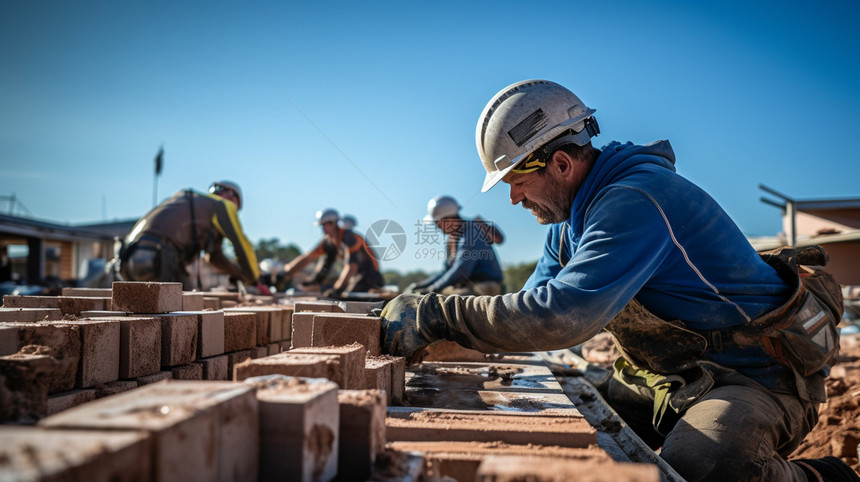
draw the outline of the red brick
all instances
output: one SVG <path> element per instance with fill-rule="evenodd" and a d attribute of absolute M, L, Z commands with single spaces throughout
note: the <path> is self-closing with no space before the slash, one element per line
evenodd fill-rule
<path fill-rule="evenodd" d="M 4 324 L 0 324 L 0 356 L 10 355 L 15 353 L 19 350 L 18 343 L 18 334 L 19 328 L 13 323 L 8 323 Z"/>
<path fill-rule="evenodd" d="M 331 346 L 346 345 L 354 343 L 359 343 L 365 346 L 368 355 L 380 355 L 380 341 L 381 319 L 377 317 L 343 314 L 318 314 L 314 316 L 312 346 Z"/>
<path fill-rule="evenodd" d="M 170 282 L 123 282 L 117 281 L 112 284 L 112 310 L 151 314 L 178 311 L 182 310 L 182 284 Z"/>
<path fill-rule="evenodd" d="M 112 288 L 96 288 L 74 287 L 63 287 L 61 293 L 62 296 L 91 297 L 112 298 Z"/>
<path fill-rule="evenodd" d="M 61 322 L 57 324 L 51 323 L 16 323 L 18 335 L 18 351 L 29 345 L 34 345 L 27 353 L 38 352 L 52 357 L 56 362 L 50 373 L 44 375 L 44 382 L 47 383 L 48 393 L 53 393 L 71 390 L 75 385 L 76 376 L 80 360 L 81 348 L 80 327 Z"/>
<path fill-rule="evenodd" d="M 281 352 L 281 346 L 280 342 L 275 342 L 277 343 L 270 343 L 267 347 L 268 355 L 273 355 Z"/>
<path fill-rule="evenodd" d="M 80 316 L 83 311 L 96 311 L 109 309 L 111 302 L 111 298 L 91 297 L 83 297 L 61 296 L 58 297 L 59 307 L 64 315 L 71 315 Z"/>
<path fill-rule="evenodd" d="M 57 308 L 0 308 L 0 322 L 18 322 L 31 323 L 45 321 L 51 321 L 60 320 L 63 316 L 61 310 Z"/>
<path fill-rule="evenodd" d="M 256 346 L 251 349 L 252 359 L 256 359 L 263 358 L 268 356 L 268 346 Z"/>
<path fill-rule="evenodd" d="M 365 388 L 375 388 L 371 385 L 377 377 L 387 373 L 389 377 L 388 382 L 377 382 L 385 384 L 374 387 L 386 391 L 388 404 L 393 405 L 402 404 L 405 386 L 405 358 L 386 355 L 379 356 L 369 357 L 365 369 L 369 376 L 365 381 Z M 384 369 L 377 369 L 377 364 L 386 364 L 388 367 Z M 371 374 L 375 370 L 377 370 L 376 375 Z"/>
<path fill-rule="evenodd" d="M 589 474 L 588 480 L 596 482 L 657 482 L 661 480 L 659 471 L 656 465 L 640 463 L 601 463 L 533 455 L 531 456 L 487 456 L 478 468 L 476 480 L 480 482 L 512 482 L 526 480 L 537 482 L 553 482 L 561 480 L 579 480 L 583 474 Z"/>
<path fill-rule="evenodd" d="M 198 323 L 198 341 L 197 358 L 204 358 L 223 354 L 225 351 L 225 329 L 224 312 L 220 311 L 200 311 L 195 312 Z"/>
<path fill-rule="evenodd" d="M 162 336 L 161 347 L 162 351 L 161 362 L 162 367 L 169 367 L 187 364 L 196 359 L 198 334 L 198 322 L 197 315 L 183 312 L 175 312 L 163 314 L 152 314 L 151 316 L 161 321 L 162 327 Z"/>
<path fill-rule="evenodd" d="M 131 379 L 153 374 L 158 372 L 161 366 L 162 338 L 162 331 L 161 320 L 150 317 L 119 317 L 115 318 L 104 318 L 120 320 L 120 347 L 119 378 L 126 379 Z"/>
<path fill-rule="evenodd" d="M 231 352 L 226 354 L 227 358 L 227 374 L 228 380 L 234 380 L 235 366 L 247 360 L 252 359 L 251 354 L 251 350 L 241 350 L 243 351 Z"/>
<path fill-rule="evenodd" d="M 202 364 L 192 363 L 191 364 L 176 366 L 171 368 L 172 378 L 174 380 L 203 380 L 203 368 Z"/>
<path fill-rule="evenodd" d="M 331 382 L 309 381 L 298 377 L 287 380 L 274 380 L 257 383 L 257 398 L 259 402 L 260 428 L 260 480 L 265 482 L 286 480 L 297 481 L 329 481 L 336 475 L 339 440 L 339 412 L 337 394 L 337 385 Z"/>
<path fill-rule="evenodd" d="M 2 389 L 3 393 L 3 403 L 0 403 L 0 423 L 11 422 L 33 422 L 46 415 L 47 411 L 48 378 L 56 368 L 57 362 L 49 355 L 27 354 L 21 353 L 0 357 L 0 376 L 4 381 Z"/>
<path fill-rule="evenodd" d="M 291 347 L 295 348 L 312 346 L 313 336 L 313 329 L 314 313 L 306 313 L 296 312 L 292 314 L 291 333 Z"/>
<path fill-rule="evenodd" d="M 364 481 L 369 477 L 376 456 L 384 450 L 385 444 L 385 426 L 386 408 L 385 397 L 381 392 L 374 390 L 339 390 L 338 399 L 340 411 L 338 468 L 339 466 L 338 480 L 347 480 Z"/>
<path fill-rule="evenodd" d="M 307 354 L 332 355 L 340 357 L 340 377 L 331 380 L 338 384 L 341 389 L 357 389 L 364 388 L 364 363 L 366 356 L 366 351 L 363 345 L 358 344 L 336 347 L 305 347 L 293 349 L 286 353 Z"/>
<path fill-rule="evenodd" d="M 184 291 L 182 294 L 182 311 L 202 311 L 204 308 L 204 294 L 201 292 L 192 292 Z"/>
<path fill-rule="evenodd" d="M 60 308 L 58 296 L 35 296 L 13 295 L 4 295 L 2 306 L 6 308 Z"/>
<path fill-rule="evenodd" d="M 76 379 L 76 387 L 87 388 L 119 379 L 119 374 L 121 343 L 121 322 L 117 320 L 66 320 L 58 323 L 70 324 L 79 328 L 81 342 L 80 361 Z"/>
<path fill-rule="evenodd" d="M 253 387 L 231 382 L 208 382 L 173 381 L 146 386 L 79 406 L 42 420 L 39 425 L 50 428 L 116 430 L 145 430 L 153 439 L 153 454 L 154 480 L 256 480 L 257 476 L 259 416 Z"/>
<path fill-rule="evenodd" d="M 77 389 L 65 392 L 54 394 L 47 397 L 47 415 L 51 415 L 91 401 L 96 398 L 96 390 L 92 388 L 86 388 L 84 389 Z"/>
<path fill-rule="evenodd" d="M 225 335 L 224 348 L 225 352 L 232 352 L 250 349 L 256 345 L 256 316 L 249 313 L 224 312 L 224 327 Z"/>
<path fill-rule="evenodd" d="M 172 371 L 160 371 L 153 374 L 148 375 L 136 378 L 136 381 L 140 387 L 141 386 L 148 385 L 166 381 L 172 379 Z"/>
<path fill-rule="evenodd" d="M 345 311 L 333 301 L 299 301 L 294 304 L 294 313 L 303 312 L 335 312 L 342 313 Z"/>
<path fill-rule="evenodd" d="M 290 341 L 292 335 L 292 317 L 294 312 L 293 308 L 279 307 L 282 311 L 282 340 Z"/>
<path fill-rule="evenodd" d="M 203 310 L 221 310 L 221 304 L 220 299 L 216 297 L 204 296 L 203 301 Z"/>
<path fill-rule="evenodd" d="M 68 480 L 81 480 L 127 482 L 150 480 L 152 475 L 150 464 L 152 448 L 150 437 L 142 432 L 125 431 L 107 432 L 103 431 L 59 430 L 19 426 L 0 426 L 0 461 L 0 480 Z"/>
<path fill-rule="evenodd" d="M 95 387 L 96 393 L 96 398 L 101 398 L 113 395 L 134 389 L 138 387 L 137 381 L 133 380 L 119 380 L 100 385 Z"/>
<path fill-rule="evenodd" d="M 225 309 L 225 312 L 241 312 L 254 313 L 257 318 L 257 332 L 256 345 L 260 346 L 279 341 L 284 338 L 282 331 L 283 325 L 283 313 L 280 308 L 273 306 L 245 306 Z"/>
<path fill-rule="evenodd" d="M 201 365 L 202 369 L 202 374 L 203 380 L 221 380 L 223 381 L 230 380 L 230 373 L 228 370 L 228 355 L 219 355 L 211 357 L 199 359 L 193 363 Z"/>
<path fill-rule="evenodd" d="M 365 363 L 364 382 L 362 388 L 367 389 L 374 389 L 386 392 L 387 399 L 391 391 L 390 387 L 391 379 L 391 362 L 374 357 L 368 356 Z"/>
<path fill-rule="evenodd" d="M 242 380 L 252 377 L 277 374 L 289 376 L 313 378 L 325 378 L 331 380 L 341 377 L 340 357 L 330 355 L 294 354 L 287 352 L 258 359 L 247 360 L 234 366 L 233 380 Z"/>

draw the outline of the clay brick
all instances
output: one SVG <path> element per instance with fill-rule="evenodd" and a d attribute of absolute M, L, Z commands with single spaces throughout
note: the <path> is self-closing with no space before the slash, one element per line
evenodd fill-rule
<path fill-rule="evenodd" d="M 182 294 L 182 306 L 181 311 L 202 311 L 204 308 L 204 294 L 201 292 L 192 292 L 184 291 Z"/>
<path fill-rule="evenodd" d="M 238 304 L 238 302 L 230 300 L 221 300 L 221 309 L 224 309 L 236 307 Z"/>
<path fill-rule="evenodd" d="M 96 398 L 96 390 L 92 388 L 78 389 L 54 394 L 47 397 L 47 409 L 46 414 L 51 415 L 91 401 Z"/>
<path fill-rule="evenodd" d="M 402 405 L 404 402 L 406 365 L 404 357 L 396 357 L 388 355 L 382 355 L 378 358 L 390 361 L 390 368 L 391 374 L 389 398 L 389 405 Z"/>
<path fill-rule="evenodd" d="M 212 357 L 203 358 L 193 362 L 202 366 L 202 374 L 203 380 L 223 380 L 225 381 L 230 379 L 228 368 L 228 355 L 220 355 Z"/>
<path fill-rule="evenodd" d="M 225 352 L 232 352 L 250 349 L 256 345 L 256 315 L 249 313 L 224 312 L 224 329 L 225 335 L 224 348 Z"/>
<path fill-rule="evenodd" d="M 120 316 L 116 317 L 95 317 L 90 319 L 99 321 L 104 320 L 119 321 L 120 328 L 119 379 L 132 379 L 153 374 L 159 371 L 161 367 L 162 324 L 161 320 L 153 317 L 131 316 L 133 317 Z"/>
<path fill-rule="evenodd" d="M 252 359 L 251 354 L 251 350 L 241 350 L 243 351 L 231 352 L 226 354 L 228 362 L 227 369 L 227 374 L 228 380 L 235 380 L 234 375 L 235 370 L 235 366 L 247 360 Z"/>
<path fill-rule="evenodd" d="M 78 327 L 81 341 L 80 362 L 76 377 L 76 387 L 87 388 L 119 379 L 119 374 L 121 343 L 121 322 L 117 320 L 66 320 L 57 323 L 69 324 Z"/>
<path fill-rule="evenodd" d="M 294 305 L 294 313 L 303 312 L 333 312 L 342 313 L 345 311 L 333 301 L 297 301 Z"/>
<path fill-rule="evenodd" d="M 19 480 L 69 481 L 78 480 L 132 482 L 151 479 L 151 441 L 147 434 L 140 432 L 125 431 L 107 432 L 103 431 L 59 430 L 19 426 L 0 426 L 0 461 L 0 480 L 8 481 Z"/>
<path fill-rule="evenodd" d="M 197 358 L 204 358 L 223 354 L 225 351 L 225 331 L 224 312 L 220 311 L 199 311 L 195 312 L 198 323 L 198 348 L 196 354 Z"/>
<path fill-rule="evenodd" d="M 305 354 L 332 355 L 339 357 L 341 370 L 339 372 L 341 376 L 336 379 L 330 379 L 339 385 L 340 389 L 356 389 L 365 388 L 364 379 L 364 364 L 366 356 L 366 350 L 363 345 L 357 344 L 337 347 L 305 347 L 293 349 L 286 353 Z"/>
<path fill-rule="evenodd" d="M 136 316 L 136 314 L 134 313 L 123 311 L 101 310 L 89 310 L 87 311 L 82 311 L 79 317 L 86 318 L 98 318 L 115 317 Z"/>
<path fill-rule="evenodd" d="M 16 323 L 18 335 L 18 351 L 27 346 L 34 345 L 26 352 L 31 353 L 35 352 L 51 356 L 56 362 L 50 372 L 45 374 L 42 381 L 47 384 L 49 394 L 71 390 L 75 385 L 76 375 L 80 361 L 81 348 L 80 329 L 76 326 L 61 322 L 56 324 L 52 323 Z"/>
<path fill-rule="evenodd" d="M 385 426 L 386 408 L 385 397 L 381 392 L 374 390 L 339 390 L 338 399 L 340 411 L 338 467 L 338 480 L 345 480 L 364 481 L 369 477 L 376 456 L 384 450 L 385 444 Z"/>
<path fill-rule="evenodd" d="M 268 355 L 273 355 L 281 352 L 281 348 L 280 342 L 275 342 L 277 343 L 270 343 L 267 347 Z"/>
<path fill-rule="evenodd" d="M 198 338 L 198 317 L 195 313 L 176 312 L 164 314 L 152 314 L 151 316 L 161 321 L 162 334 L 161 347 L 161 367 L 169 367 L 187 364 L 196 359 Z"/>
<path fill-rule="evenodd" d="M 313 336 L 313 329 L 314 313 L 308 312 L 306 313 L 296 312 L 292 314 L 291 333 L 291 342 L 290 346 L 293 348 L 306 347 L 312 346 Z"/>
<path fill-rule="evenodd" d="M 4 295 L 2 306 L 6 308 L 60 308 L 58 296 L 35 296 L 13 295 Z"/>
<path fill-rule="evenodd" d="M 172 381 L 146 386 L 70 409 L 42 420 L 40 426 L 51 428 L 113 430 L 142 430 L 150 433 L 153 441 L 152 463 L 154 475 L 153 480 L 256 480 L 257 474 L 259 417 L 254 388 L 248 385 L 229 382 L 211 382 Z"/>
<path fill-rule="evenodd" d="M 101 311 L 109 309 L 111 302 L 111 298 L 91 297 L 82 297 L 58 296 L 59 307 L 64 315 L 71 315 L 80 316 L 83 311 Z"/>
<path fill-rule="evenodd" d="M 221 304 L 220 299 L 216 297 L 204 296 L 203 301 L 203 310 L 221 310 Z"/>
<path fill-rule="evenodd" d="M 7 323 L 5 324 L 0 324 L 0 356 L 4 356 L 13 354 L 17 352 L 19 348 L 18 345 L 18 334 L 19 328 L 13 323 Z"/>
<path fill-rule="evenodd" d="M 233 380 L 242 380 L 252 377 L 268 375 L 281 375 L 311 378 L 325 378 L 331 380 L 339 379 L 343 375 L 339 356 L 329 355 L 295 354 L 286 352 L 262 358 L 247 360 L 234 366 Z"/>
<path fill-rule="evenodd" d="M 182 310 L 182 284 L 170 282 L 127 282 L 117 281 L 112 284 L 112 310 L 151 314 L 156 313 L 165 313 Z"/>
<path fill-rule="evenodd" d="M 73 287 L 63 287 L 61 293 L 62 296 L 91 297 L 112 298 L 112 288 L 95 288 Z"/>
<path fill-rule="evenodd" d="M 279 307 L 282 312 L 281 316 L 282 320 L 282 340 L 290 341 L 292 335 L 292 317 L 294 312 L 293 308 Z"/>
<path fill-rule="evenodd" d="M 382 308 L 384 303 L 378 302 L 355 301 L 346 300 L 342 301 L 337 301 L 336 303 L 345 313 L 367 315 L 371 313 L 373 309 Z"/>
<path fill-rule="evenodd" d="M 422 353 L 420 359 L 424 361 L 456 361 L 485 362 L 489 355 L 482 353 L 482 352 L 464 347 L 455 342 L 446 340 L 440 340 L 426 347 Z"/>
<path fill-rule="evenodd" d="M 377 317 L 343 314 L 316 314 L 314 318 L 313 325 L 312 346 L 335 346 L 359 343 L 366 347 L 368 355 L 373 356 L 381 354 L 380 341 L 381 319 Z"/>
<path fill-rule="evenodd" d="M 291 344 L 290 340 L 286 340 L 278 343 L 278 344 L 280 348 L 279 352 L 287 351 L 291 349 Z"/>
<path fill-rule="evenodd" d="M 388 400 L 391 390 L 390 386 L 391 380 L 391 362 L 370 356 L 366 358 L 364 374 L 364 383 L 362 388 L 367 389 L 375 389 L 385 392 Z"/>
<path fill-rule="evenodd" d="M 51 321 L 60 320 L 63 316 L 61 310 L 57 308 L 0 308 L 0 322 L 15 322 L 32 323 L 44 321 Z"/>
<path fill-rule="evenodd" d="M 136 381 L 140 387 L 146 385 L 154 384 L 172 379 L 172 371 L 161 371 L 153 374 L 148 375 L 136 378 Z"/>
<path fill-rule="evenodd" d="M 596 430 L 587 423 L 579 413 L 505 412 L 469 411 L 464 410 L 450 411 L 434 409 L 390 407 L 386 421 L 386 438 L 390 441 L 466 441 L 487 442 L 498 441 L 511 444 L 525 444 L 556 445 L 564 447 L 586 447 L 597 443 Z"/>
<path fill-rule="evenodd" d="M 192 363 L 190 364 L 171 367 L 172 379 L 177 380 L 203 380 L 203 366 L 196 363 Z"/>
<path fill-rule="evenodd" d="M 281 309 L 273 306 L 256 306 L 250 307 L 245 306 L 225 309 L 225 312 L 242 312 L 253 313 L 257 316 L 256 339 L 256 345 L 261 346 L 274 342 L 280 341 L 284 338 L 282 333 L 283 321 L 283 314 Z"/>
<path fill-rule="evenodd" d="M 0 378 L 4 379 L 3 394 L 3 403 L 0 403 L 0 423 L 9 422 L 32 422 L 46 415 L 47 411 L 48 378 L 56 368 L 57 362 L 52 357 L 45 355 L 20 353 L 12 355 L 0 357 Z"/>
<path fill-rule="evenodd" d="M 251 349 L 252 359 L 264 358 L 268 356 L 268 346 L 257 346 Z"/>
<path fill-rule="evenodd" d="M 259 405 L 260 427 L 260 480 L 265 482 L 286 480 L 303 481 L 328 481 L 333 479 L 337 472 L 337 462 L 339 442 L 339 415 L 337 387 L 333 382 L 292 378 L 287 381 L 275 380 L 256 383 Z"/>
<path fill-rule="evenodd" d="M 482 482 L 512 482 L 526 480 L 537 482 L 552 482 L 560 480 L 580 480 L 583 474 L 589 474 L 589 482 L 660 482 L 660 474 L 656 465 L 640 463 L 597 463 L 538 456 L 532 456 L 489 456 L 484 459 L 478 469 L 475 480 Z"/>
<path fill-rule="evenodd" d="M 133 380 L 119 380 L 100 385 L 95 387 L 96 393 L 95 395 L 97 399 L 113 395 L 134 389 L 138 387 L 137 381 Z"/>

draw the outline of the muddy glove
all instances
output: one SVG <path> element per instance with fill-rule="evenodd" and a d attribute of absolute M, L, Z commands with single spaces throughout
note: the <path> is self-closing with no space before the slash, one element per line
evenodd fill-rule
<path fill-rule="evenodd" d="M 425 295 L 411 294 L 403 294 L 390 301 L 383 309 L 381 314 L 382 322 L 382 352 L 397 356 L 403 356 L 407 358 L 407 364 L 414 362 L 425 347 L 434 342 L 445 338 L 449 330 L 448 324 L 442 309 L 441 302 L 442 297 L 434 294 Z"/>

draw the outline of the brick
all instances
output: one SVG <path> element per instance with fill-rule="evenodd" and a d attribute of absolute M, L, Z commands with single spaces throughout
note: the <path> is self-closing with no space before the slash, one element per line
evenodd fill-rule
<path fill-rule="evenodd" d="M 192 292 L 184 291 L 182 294 L 182 311 L 202 311 L 204 308 L 204 294 L 201 292 Z"/>
<path fill-rule="evenodd" d="M 222 380 L 226 381 L 231 379 L 228 369 L 228 355 L 219 355 L 212 357 L 199 359 L 193 363 L 201 365 L 202 369 L 202 380 Z"/>
<path fill-rule="evenodd" d="M 161 369 L 162 337 L 162 320 L 152 317 L 133 316 L 129 317 L 117 317 L 91 318 L 95 320 L 112 320 L 120 322 L 120 342 L 119 379 L 132 379 L 156 373 Z"/>
<path fill-rule="evenodd" d="M 292 317 L 294 312 L 292 308 L 280 307 L 282 314 L 281 316 L 282 320 L 282 340 L 290 341 L 292 335 Z"/>
<path fill-rule="evenodd" d="M 91 297 L 101 297 L 112 298 L 112 288 L 95 288 L 73 287 L 63 287 L 61 293 L 62 296 Z"/>
<path fill-rule="evenodd" d="M 526 480 L 537 482 L 552 482 L 560 480 L 581 480 L 582 474 L 589 474 L 588 480 L 596 482 L 657 482 L 661 480 L 659 471 L 656 465 L 640 463 L 599 463 L 533 455 L 531 456 L 489 456 L 483 459 L 477 471 L 475 480 L 481 482 L 512 482 Z"/>
<path fill-rule="evenodd" d="M 77 326 L 79 330 L 81 343 L 79 368 L 76 377 L 76 386 L 82 388 L 89 388 L 101 384 L 117 380 L 119 376 L 121 341 L 121 322 L 117 320 L 66 320 L 59 323 Z"/>
<path fill-rule="evenodd" d="M 17 352 L 19 348 L 18 345 L 18 334 L 19 328 L 13 323 L 7 323 L 5 324 L 0 324 L 0 356 L 4 356 L 13 354 Z"/>
<path fill-rule="evenodd" d="M 257 319 L 256 334 L 256 345 L 261 346 L 274 342 L 280 341 L 284 338 L 282 333 L 283 323 L 283 314 L 280 308 L 273 306 L 244 306 L 242 307 L 228 308 L 224 310 L 226 313 L 235 312 L 255 313 Z"/>
<path fill-rule="evenodd" d="M 382 302 L 377 302 L 355 301 L 346 300 L 335 302 L 345 313 L 367 315 L 371 313 L 373 309 L 380 309 L 384 306 Z"/>
<path fill-rule="evenodd" d="M 58 296 L 36 296 L 14 295 L 4 295 L 2 306 L 8 308 L 60 308 Z"/>
<path fill-rule="evenodd" d="M 223 354 L 225 351 L 225 331 L 224 312 L 220 311 L 198 311 L 196 313 L 198 324 L 198 341 L 197 358 L 204 358 Z"/>
<path fill-rule="evenodd" d="M 338 480 L 347 480 L 364 481 L 370 476 L 374 460 L 385 449 L 385 426 L 386 408 L 385 397 L 381 392 L 374 390 L 339 390 L 338 397 L 340 422 L 339 431 L 338 468 L 339 466 Z"/>
<path fill-rule="evenodd" d="M 77 389 L 65 392 L 54 394 L 47 397 L 47 407 L 46 414 L 51 415 L 91 401 L 96 398 L 96 390 L 93 388 L 87 388 L 83 389 Z"/>
<path fill-rule="evenodd" d="M 45 321 L 51 321 L 60 320 L 63 316 L 61 310 L 57 308 L 0 308 L 0 322 L 18 322 L 31 323 Z"/>
<path fill-rule="evenodd" d="M 224 325 L 225 337 L 224 346 L 225 352 L 231 352 L 244 350 L 248 350 L 256 345 L 256 315 L 249 313 L 224 312 Z"/>
<path fill-rule="evenodd" d="M 40 426 L 48 428 L 116 430 L 142 430 L 148 432 L 153 440 L 152 461 L 154 480 L 256 480 L 257 474 L 259 417 L 254 388 L 249 385 L 229 382 L 206 382 L 172 381 L 141 387 L 132 391 L 101 399 L 65 411 L 42 420 Z"/>
<path fill-rule="evenodd" d="M 203 310 L 221 310 L 221 304 L 220 299 L 216 297 L 204 296 L 203 301 Z"/>
<path fill-rule="evenodd" d="M 182 310 L 182 284 L 170 282 L 127 282 L 117 281 L 112 284 L 112 310 L 151 314 L 156 313 L 165 313 Z"/>
<path fill-rule="evenodd" d="M 426 347 L 422 353 L 421 360 L 426 361 L 457 361 L 484 362 L 488 359 L 488 355 L 476 350 L 466 348 L 453 341 L 441 340 Z"/>
<path fill-rule="evenodd" d="M 251 355 L 252 359 L 264 358 L 268 356 L 268 346 L 256 346 L 251 349 Z"/>
<path fill-rule="evenodd" d="M 56 367 L 57 363 L 53 358 L 47 355 L 20 353 L 0 357 L 0 378 L 3 382 L 0 386 L 3 403 L 0 403 L 0 423 L 11 422 L 33 422 L 46 415 L 47 411 L 48 378 Z"/>
<path fill-rule="evenodd" d="M 316 314 L 314 318 L 313 325 L 312 346 L 331 346 L 346 345 L 354 343 L 359 343 L 365 346 L 367 350 L 367 354 L 373 356 L 381 354 L 380 343 L 381 319 L 377 317 L 343 314 Z"/>
<path fill-rule="evenodd" d="M 329 355 L 333 355 L 339 357 L 340 363 L 339 377 L 331 380 L 338 384 L 341 389 L 356 389 L 365 388 L 364 379 L 364 364 L 366 356 L 366 350 L 363 345 L 357 344 L 337 347 L 305 347 L 293 349 L 286 353 Z"/>
<path fill-rule="evenodd" d="M 172 379 L 177 380 L 203 380 L 203 366 L 196 363 L 190 363 L 190 364 L 171 367 Z"/>
<path fill-rule="evenodd" d="M 387 399 L 391 391 L 390 387 L 391 379 L 391 362 L 370 356 L 366 358 L 364 374 L 364 383 L 362 388 L 367 389 L 374 389 L 386 392 Z"/>
<path fill-rule="evenodd" d="M 389 397 L 389 405 L 404 405 L 406 363 L 404 357 L 396 357 L 388 355 L 382 355 L 377 358 L 390 362 L 390 369 L 391 375 Z"/>
<path fill-rule="evenodd" d="M 89 310 L 87 311 L 82 311 L 79 317 L 86 318 L 96 318 L 115 317 L 136 316 L 136 314 L 134 313 L 123 311 L 101 310 Z"/>
<path fill-rule="evenodd" d="M 337 392 L 337 385 L 331 382 L 294 378 L 256 382 L 260 421 L 260 480 L 265 482 L 285 480 L 306 481 L 330 481 L 336 476 L 339 441 L 339 412 Z"/>
<path fill-rule="evenodd" d="M 235 307 L 238 305 L 238 301 L 226 300 L 221 300 L 220 305 L 221 303 L 221 309 L 225 309 Z"/>
<path fill-rule="evenodd" d="M 275 342 L 277 343 L 270 343 L 267 347 L 268 355 L 273 355 L 281 352 L 281 346 L 279 342 Z"/>
<path fill-rule="evenodd" d="M 288 352 L 262 358 L 247 360 L 234 366 L 233 380 L 242 380 L 252 377 L 268 375 L 280 375 L 311 378 L 325 378 L 331 380 L 341 378 L 340 357 L 332 355 L 295 354 Z"/>
<path fill-rule="evenodd" d="M 71 315 L 80 316 L 83 311 L 96 311 L 110 309 L 111 298 L 93 297 L 83 297 L 61 296 L 58 297 L 59 307 L 64 315 Z"/>
<path fill-rule="evenodd" d="M 96 393 L 96 398 L 101 398 L 113 395 L 134 389 L 138 387 L 137 381 L 133 380 L 118 380 L 112 382 L 106 383 L 95 387 Z"/>
<path fill-rule="evenodd" d="M 487 442 L 498 441 L 511 444 L 533 444 L 583 448 L 597 443 L 596 430 L 588 424 L 578 412 L 568 413 L 514 412 L 496 412 L 457 410 L 453 411 L 433 409 L 398 407 L 390 407 L 386 420 L 386 438 L 390 441 L 466 441 Z"/>
<path fill-rule="evenodd" d="M 150 461 L 152 448 L 150 437 L 143 432 L 121 431 L 111 432 L 75 430 L 59 430 L 19 426 L 0 426 L 0 461 L 0 480 L 8 481 L 17 480 L 81 480 L 131 482 L 151 479 Z"/>
<path fill-rule="evenodd" d="M 313 336 L 313 329 L 314 313 L 309 312 L 305 313 L 300 312 L 296 312 L 292 314 L 291 333 L 291 342 L 290 346 L 293 348 L 306 347 L 312 346 Z"/>
<path fill-rule="evenodd" d="M 337 312 L 342 313 L 345 311 L 333 301 L 299 301 L 294 304 L 294 313 L 303 312 Z"/>
<path fill-rule="evenodd" d="M 76 376 L 80 362 L 81 344 L 79 327 L 64 323 L 16 323 L 18 334 L 18 350 L 31 345 L 28 353 L 37 353 L 51 356 L 56 362 L 50 372 L 43 375 L 48 388 L 48 393 L 54 393 L 71 390 L 75 385 Z"/>
<path fill-rule="evenodd" d="M 151 316 L 161 321 L 162 334 L 161 347 L 161 367 L 169 367 L 187 364 L 196 359 L 198 334 L 198 319 L 196 314 L 180 312 L 161 314 L 152 314 Z"/>
<path fill-rule="evenodd" d="M 226 354 L 228 362 L 227 369 L 227 374 L 228 380 L 235 380 L 234 375 L 235 370 L 235 366 L 247 360 L 252 359 L 250 350 L 241 350 L 243 351 L 231 352 Z"/>
<path fill-rule="evenodd" d="M 172 379 L 172 371 L 160 371 L 153 374 L 148 375 L 137 378 L 136 381 L 140 387 L 141 386 L 153 384 L 166 381 Z"/>
<path fill-rule="evenodd" d="M 285 340 L 278 343 L 279 347 L 279 352 L 287 351 L 291 349 L 291 344 L 289 340 Z"/>

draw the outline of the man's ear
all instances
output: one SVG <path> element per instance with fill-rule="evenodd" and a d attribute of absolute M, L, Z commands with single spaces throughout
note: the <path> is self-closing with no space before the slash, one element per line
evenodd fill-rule
<path fill-rule="evenodd" d="M 573 179 L 575 171 L 574 164 L 575 166 L 575 160 L 567 153 L 561 150 L 556 150 L 551 157 L 552 161 L 551 165 L 562 179 Z"/>

